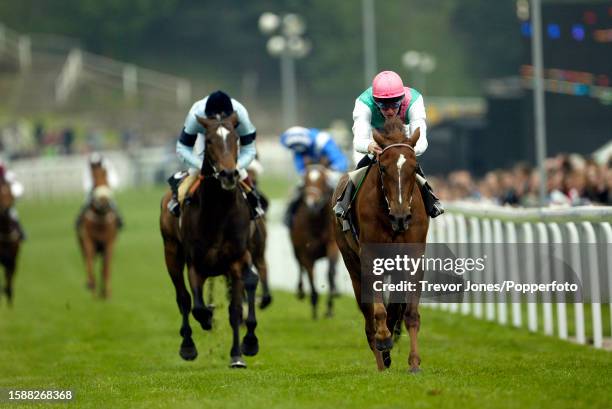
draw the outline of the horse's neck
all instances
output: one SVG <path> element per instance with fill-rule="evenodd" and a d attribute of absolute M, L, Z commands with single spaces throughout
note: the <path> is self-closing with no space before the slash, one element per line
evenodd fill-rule
<path fill-rule="evenodd" d="M 226 190 L 221 187 L 220 183 L 215 179 L 210 178 L 204 180 L 201 184 L 198 190 L 200 206 L 204 214 L 207 218 L 222 219 L 228 216 L 228 211 L 237 205 L 237 195 L 239 195 L 238 187 L 234 190 Z"/>
<path fill-rule="evenodd" d="M 6 233 L 10 231 L 11 229 L 11 219 L 8 210 L 1 212 L 0 213 L 0 232 Z"/>
<path fill-rule="evenodd" d="M 107 175 L 106 171 L 104 169 L 100 169 L 102 170 L 92 171 L 93 186 L 94 188 L 102 186 L 108 186 Z"/>

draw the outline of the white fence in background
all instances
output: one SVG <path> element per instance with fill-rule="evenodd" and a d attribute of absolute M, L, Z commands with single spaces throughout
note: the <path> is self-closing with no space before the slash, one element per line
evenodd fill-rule
<path fill-rule="evenodd" d="M 0 62 L 5 60 L 8 61 L 12 60 L 20 70 L 28 69 L 31 65 L 32 59 L 31 40 L 29 36 L 20 34 L 12 30 L 0 23 Z"/>
<path fill-rule="evenodd" d="M 83 174 L 87 168 L 87 155 L 73 155 L 69 156 L 45 157 L 17 160 L 9 163 L 9 168 L 14 171 L 18 179 L 24 186 L 24 197 L 39 199 L 53 198 L 82 192 L 82 182 Z M 131 152 L 121 151 L 113 151 L 101 152 L 114 166 L 117 172 L 121 183 L 120 188 L 152 184 L 170 176 L 175 171 L 182 169 L 186 166 L 179 163 L 172 145 L 153 147 L 136 149 Z M 291 154 L 274 139 L 269 138 L 257 141 L 258 152 L 266 175 L 291 178 L 294 174 Z"/>
<path fill-rule="evenodd" d="M 168 103 L 174 103 L 179 106 L 187 106 L 191 101 L 191 84 L 189 80 L 147 69 L 83 51 L 75 48 L 70 51 L 63 67 L 56 81 L 56 102 L 61 103 L 66 102 L 72 91 L 76 89 L 80 81 L 117 91 L 122 92 L 127 99 L 134 98 L 141 93 Z"/>
<path fill-rule="evenodd" d="M 520 209 L 470 203 L 455 203 L 447 206 L 447 214 L 432 221 L 427 242 L 446 243 L 452 251 L 460 243 L 470 243 L 470 250 L 476 254 L 489 244 L 504 244 L 505 253 L 496 258 L 495 273 L 518 271 L 519 254 L 517 250 L 520 243 L 535 243 L 551 247 L 552 251 L 563 252 L 571 261 L 571 266 L 583 283 L 587 282 L 594 294 L 602 285 L 608 292 L 608 301 L 612 294 L 612 207 L 587 207 L 556 209 Z M 511 297 L 510 302 L 492 293 L 487 293 L 486 300 L 472 295 L 468 302 L 454 303 L 430 304 L 432 307 L 497 322 L 502 325 L 511 324 L 516 327 L 522 327 L 526 324 L 529 331 L 536 332 L 541 329 L 546 335 L 557 336 L 562 339 L 571 339 L 580 344 L 592 343 L 597 349 L 607 346 L 604 338 L 612 335 L 603 333 L 602 304 L 598 302 L 590 302 L 590 317 L 585 316 L 585 303 L 573 302 L 574 317 L 568 316 L 567 303 L 556 298 L 554 302 L 530 302 L 526 304 L 527 317 L 523 317 L 523 306 L 520 301 Z M 559 273 L 551 264 L 536 264 L 534 254 L 524 254 L 521 262 L 526 262 L 525 278 L 533 277 L 537 268 L 549 269 L 540 273 L 542 277 L 557 278 Z M 597 246 L 589 246 L 587 251 L 581 253 L 578 243 L 601 244 Z M 573 320 L 573 334 L 568 331 L 568 320 Z M 591 334 L 586 333 L 587 322 L 591 328 Z"/>

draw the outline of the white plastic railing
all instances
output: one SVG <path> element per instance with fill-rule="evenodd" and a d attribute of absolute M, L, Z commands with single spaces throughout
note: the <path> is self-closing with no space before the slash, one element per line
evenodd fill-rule
<path fill-rule="evenodd" d="M 485 282 L 494 282 L 492 275 L 518 281 L 519 263 L 524 263 L 524 277 L 527 282 L 536 282 L 536 271 L 543 281 L 562 280 L 562 272 L 558 263 L 548 263 L 536 258 L 535 245 L 549 246 L 553 253 L 568 260 L 580 283 L 588 284 L 591 294 L 601 294 L 601 280 L 607 281 L 608 299 L 612 299 L 612 255 L 609 250 L 612 243 L 612 207 L 590 207 L 520 209 L 466 202 L 449 204 L 445 215 L 433 220 L 430 226 L 428 242 L 445 243 L 452 249 L 453 243 L 469 243 L 470 250 L 476 254 L 495 252 L 495 269 L 485 269 Z M 555 335 L 562 339 L 570 339 L 567 310 L 567 305 L 572 304 L 574 310 L 572 339 L 579 344 L 587 344 L 587 319 L 591 329 L 589 337 L 595 347 L 601 349 L 604 345 L 604 336 L 612 338 L 612 333 L 604 334 L 601 302 L 586 300 L 567 299 L 565 295 L 556 295 L 554 299 L 543 302 L 537 302 L 534 294 L 528 294 L 526 307 L 527 317 L 526 327 L 533 332 L 541 330 L 547 335 Z M 507 326 L 509 313 L 513 327 L 522 327 L 524 323 L 520 299 L 513 293 L 508 301 L 502 296 L 489 292 L 485 294 L 484 315 L 482 308 L 482 300 L 473 296 L 460 308 L 463 314 L 470 312 L 476 317 L 494 321 Z M 535 246 L 524 246 L 523 260 L 519 260 L 518 247 L 522 243 L 534 243 Z M 585 317 L 585 305 L 588 301 L 590 308 L 590 317 Z M 451 305 L 450 311 L 455 313 L 458 309 Z M 581 251 L 580 243 L 589 244 Z M 500 247 L 493 244 L 505 244 Z"/>
<path fill-rule="evenodd" d="M 28 69 L 31 65 L 32 61 L 31 40 L 29 36 L 20 34 L 12 30 L 0 23 L 0 61 L 9 60 L 16 62 L 20 70 Z"/>

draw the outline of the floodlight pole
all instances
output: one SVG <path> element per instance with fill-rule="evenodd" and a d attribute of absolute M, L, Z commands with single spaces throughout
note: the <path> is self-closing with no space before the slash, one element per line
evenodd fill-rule
<path fill-rule="evenodd" d="M 547 149 L 546 144 L 545 98 L 544 91 L 543 64 L 542 37 L 541 0 L 531 0 L 532 40 L 533 82 L 534 104 L 535 131 L 536 143 L 536 160 L 540 175 L 539 198 L 539 202 L 540 206 L 545 206 L 547 193 L 547 178 L 545 166 L 545 161 Z"/>
<path fill-rule="evenodd" d="M 376 73 L 377 67 L 376 37 L 375 26 L 375 13 L 374 0 L 362 0 L 363 26 L 364 65 L 365 85 L 370 86 L 372 80 Z"/>

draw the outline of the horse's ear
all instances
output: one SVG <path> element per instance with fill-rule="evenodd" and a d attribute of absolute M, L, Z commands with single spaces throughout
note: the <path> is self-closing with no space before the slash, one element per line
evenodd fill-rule
<path fill-rule="evenodd" d="M 235 128 L 238 124 L 238 116 L 236 112 L 234 111 L 227 119 L 228 122 L 231 123 L 232 127 Z"/>
<path fill-rule="evenodd" d="M 210 125 L 210 120 L 206 118 L 195 115 L 197 122 L 199 123 L 207 130 Z"/>
<path fill-rule="evenodd" d="M 386 145 L 385 142 L 384 138 L 380 132 L 377 131 L 379 130 L 373 129 L 372 132 L 374 141 L 382 148 Z"/>
<path fill-rule="evenodd" d="M 408 144 L 414 148 L 416 144 L 420 137 L 420 128 L 417 128 L 413 134 L 410 137 Z"/>
<path fill-rule="evenodd" d="M 312 162 L 312 158 L 305 156 L 303 157 L 303 161 L 306 166 L 311 165 L 313 161 Z"/>

